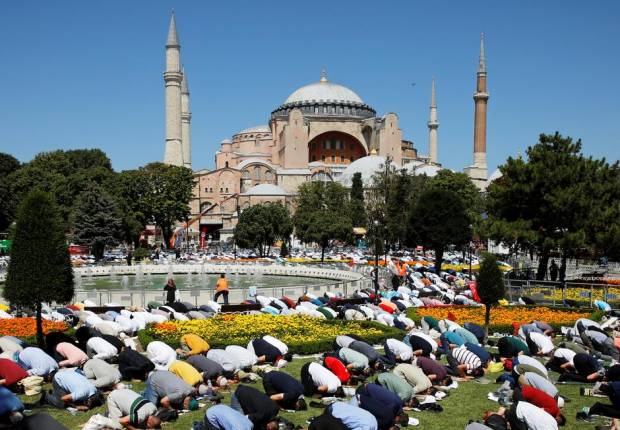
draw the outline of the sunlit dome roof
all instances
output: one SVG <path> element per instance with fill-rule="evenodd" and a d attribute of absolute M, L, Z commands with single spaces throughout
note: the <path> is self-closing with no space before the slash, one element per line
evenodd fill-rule
<path fill-rule="evenodd" d="M 503 176 L 499 168 L 498 168 L 490 175 L 487 181 L 487 186 L 493 182 L 493 181 L 502 177 Z"/>
<path fill-rule="evenodd" d="M 438 166 L 434 165 L 424 165 L 417 167 L 414 172 L 415 175 L 425 175 L 429 177 L 433 177 L 437 175 L 437 174 L 442 168 Z"/>
<path fill-rule="evenodd" d="M 343 102 L 364 104 L 364 103 L 360 96 L 350 89 L 342 85 L 331 82 L 330 83 L 324 75 L 319 82 L 313 83 L 302 87 L 293 92 L 285 101 L 284 104 L 314 101 L 322 101 Z"/>
<path fill-rule="evenodd" d="M 285 195 L 283 196 L 290 195 L 285 190 L 278 186 L 271 184 L 259 184 L 249 189 L 246 193 L 243 193 L 243 195 L 264 196 L 276 196 Z"/>
<path fill-rule="evenodd" d="M 365 157 L 360 158 L 347 166 L 342 173 L 339 179 L 341 183 L 346 186 L 350 186 L 355 173 L 361 173 L 363 185 L 369 185 L 372 181 L 372 177 L 378 170 L 382 169 L 386 162 L 386 158 L 379 155 L 370 155 Z"/>
<path fill-rule="evenodd" d="M 259 125 L 257 126 L 251 127 L 243 130 L 235 134 L 261 133 L 271 133 L 271 130 L 268 125 Z"/>

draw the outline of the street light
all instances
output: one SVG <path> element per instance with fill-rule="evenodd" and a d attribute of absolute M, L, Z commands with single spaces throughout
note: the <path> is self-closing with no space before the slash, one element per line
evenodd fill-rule
<path fill-rule="evenodd" d="M 378 293 L 379 285 L 378 279 L 379 275 L 378 257 L 379 257 L 378 253 L 379 237 L 378 233 L 379 221 L 375 219 L 373 223 L 375 228 L 375 286 L 375 303 L 379 303 Z"/>

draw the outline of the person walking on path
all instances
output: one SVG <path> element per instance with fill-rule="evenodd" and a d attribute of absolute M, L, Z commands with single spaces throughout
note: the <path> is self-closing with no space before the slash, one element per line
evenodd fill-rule
<path fill-rule="evenodd" d="M 551 281 L 555 282 L 557 280 L 559 272 L 559 269 L 554 259 L 553 258 L 550 264 L 549 271 Z"/>
<path fill-rule="evenodd" d="M 224 304 L 228 305 L 228 299 L 229 291 L 228 282 L 226 278 L 224 273 L 222 273 L 216 284 L 216 291 L 214 297 L 214 301 L 217 302 L 220 295 L 224 297 Z"/>

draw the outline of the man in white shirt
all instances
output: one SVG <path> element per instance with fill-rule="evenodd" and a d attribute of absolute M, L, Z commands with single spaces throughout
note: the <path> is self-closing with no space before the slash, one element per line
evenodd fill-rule
<path fill-rule="evenodd" d="M 413 349 L 408 345 L 396 339 L 389 338 L 385 341 L 384 346 L 384 352 L 386 357 L 389 361 L 393 363 L 402 362 L 411 362 L 413 355 Z"/>
<path fill-rule="evenodd" d="M 546 367 L 551 370 L 555 371 L 559 373 L 563 373 L 569 371 L 574 368 L 574 364 L 573 360 L 576 354 L 577 353 L 567 348 L 558 348 L 553 351 L 551 359 L 547 362 Z"/>
<path fill-rule="evenodd" d="M 504 411 L 500 408 L 498 414 L 502 415 L 502 412 L 510 424 L 511 428 L 517 430 L 523 429 L 532 430 L 558 430 L 558 423 L 555 418 L 544 410 L 528 402 L 522 401 L 514 402 L 510 409 Z"/>
<path fill-rule="evenodd" d="M 548 355 L 554 350 L 554 346 L 550 338 L 542 333 L 535 332 L 531 332 L 526 335 L 526 341 L 530 350 L 533 355 L 544 356 Z"/>
<path fill-rule="evenodd" d="M 173 362 L 177 360 L 177 355 L 175 350 L 168 345 L 163 342 L 159 341 L 152 341 L 147 346 L 147 354 L 148 358 L 152 361 L 155 366 L 156 370 L 168 370 L 170 366 Z"/>
<path fill-rule="evenodd" d="M 251 351 L 241 346 L 235 345 L 230 345 L 225 348 L 225 352 L 235 357 L 239 365 L 239 369 L 247 369 L 254 365 L 258 362 L 258 357 Z"/>
<path fill-rule="evenodd" d="M 318 363 L 315 362 L 305 363 L 301 370 L 301 381 L 304 388 L 304 394 L 307 396 L 311 396 L 315 394 L 326 395 L 330 395 L 340 397 L 344 397 L 340 379 L 332 372 Z"/>
<path fill-rule="evenodd" d="M 98 337 L 91 337 L 87 342 L 86 346 L 87 354 L 91 359 L 100 359 L 106 361 L 110 360 L 114 357 L 118 355 L 119 352 L 116 347 L 102 338 Z"/>

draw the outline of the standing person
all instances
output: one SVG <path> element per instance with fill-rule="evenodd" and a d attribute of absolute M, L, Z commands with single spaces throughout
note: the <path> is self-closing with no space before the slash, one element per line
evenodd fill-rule
<path fill-rule="evenodd" d="M 166 291 L 166 302 L 167 304 L 174 303 L 177 289 L 176 286 L 174 279 L 170 278 L 164 287 L 164 291 Z"/>
<path fill-rule="evenodd" d="M 555 282 L 556 281 L 558 277 L 559 269 L 554 259 L 552 259 L 551 262 L 549 269 L 549 272 L 551 281 Z"/>
<path fill-rule="evenodd" d="M 217 302 L 220 295 L 224 296 L 224 304 L 228 305 L 228 295 L 229 293 L 228 282 L 226 278 L 224 273 L 223 272 L 220 276 L 220 277 L 216 283 L 216 291 L 214 297 L 214 301 Z"/>
<path fill-rule="evenodd" d="M 131 266 L 132 264 L 133 254 L 131 250 L 128 250 L 126 257 L 127 266 Z"/>

